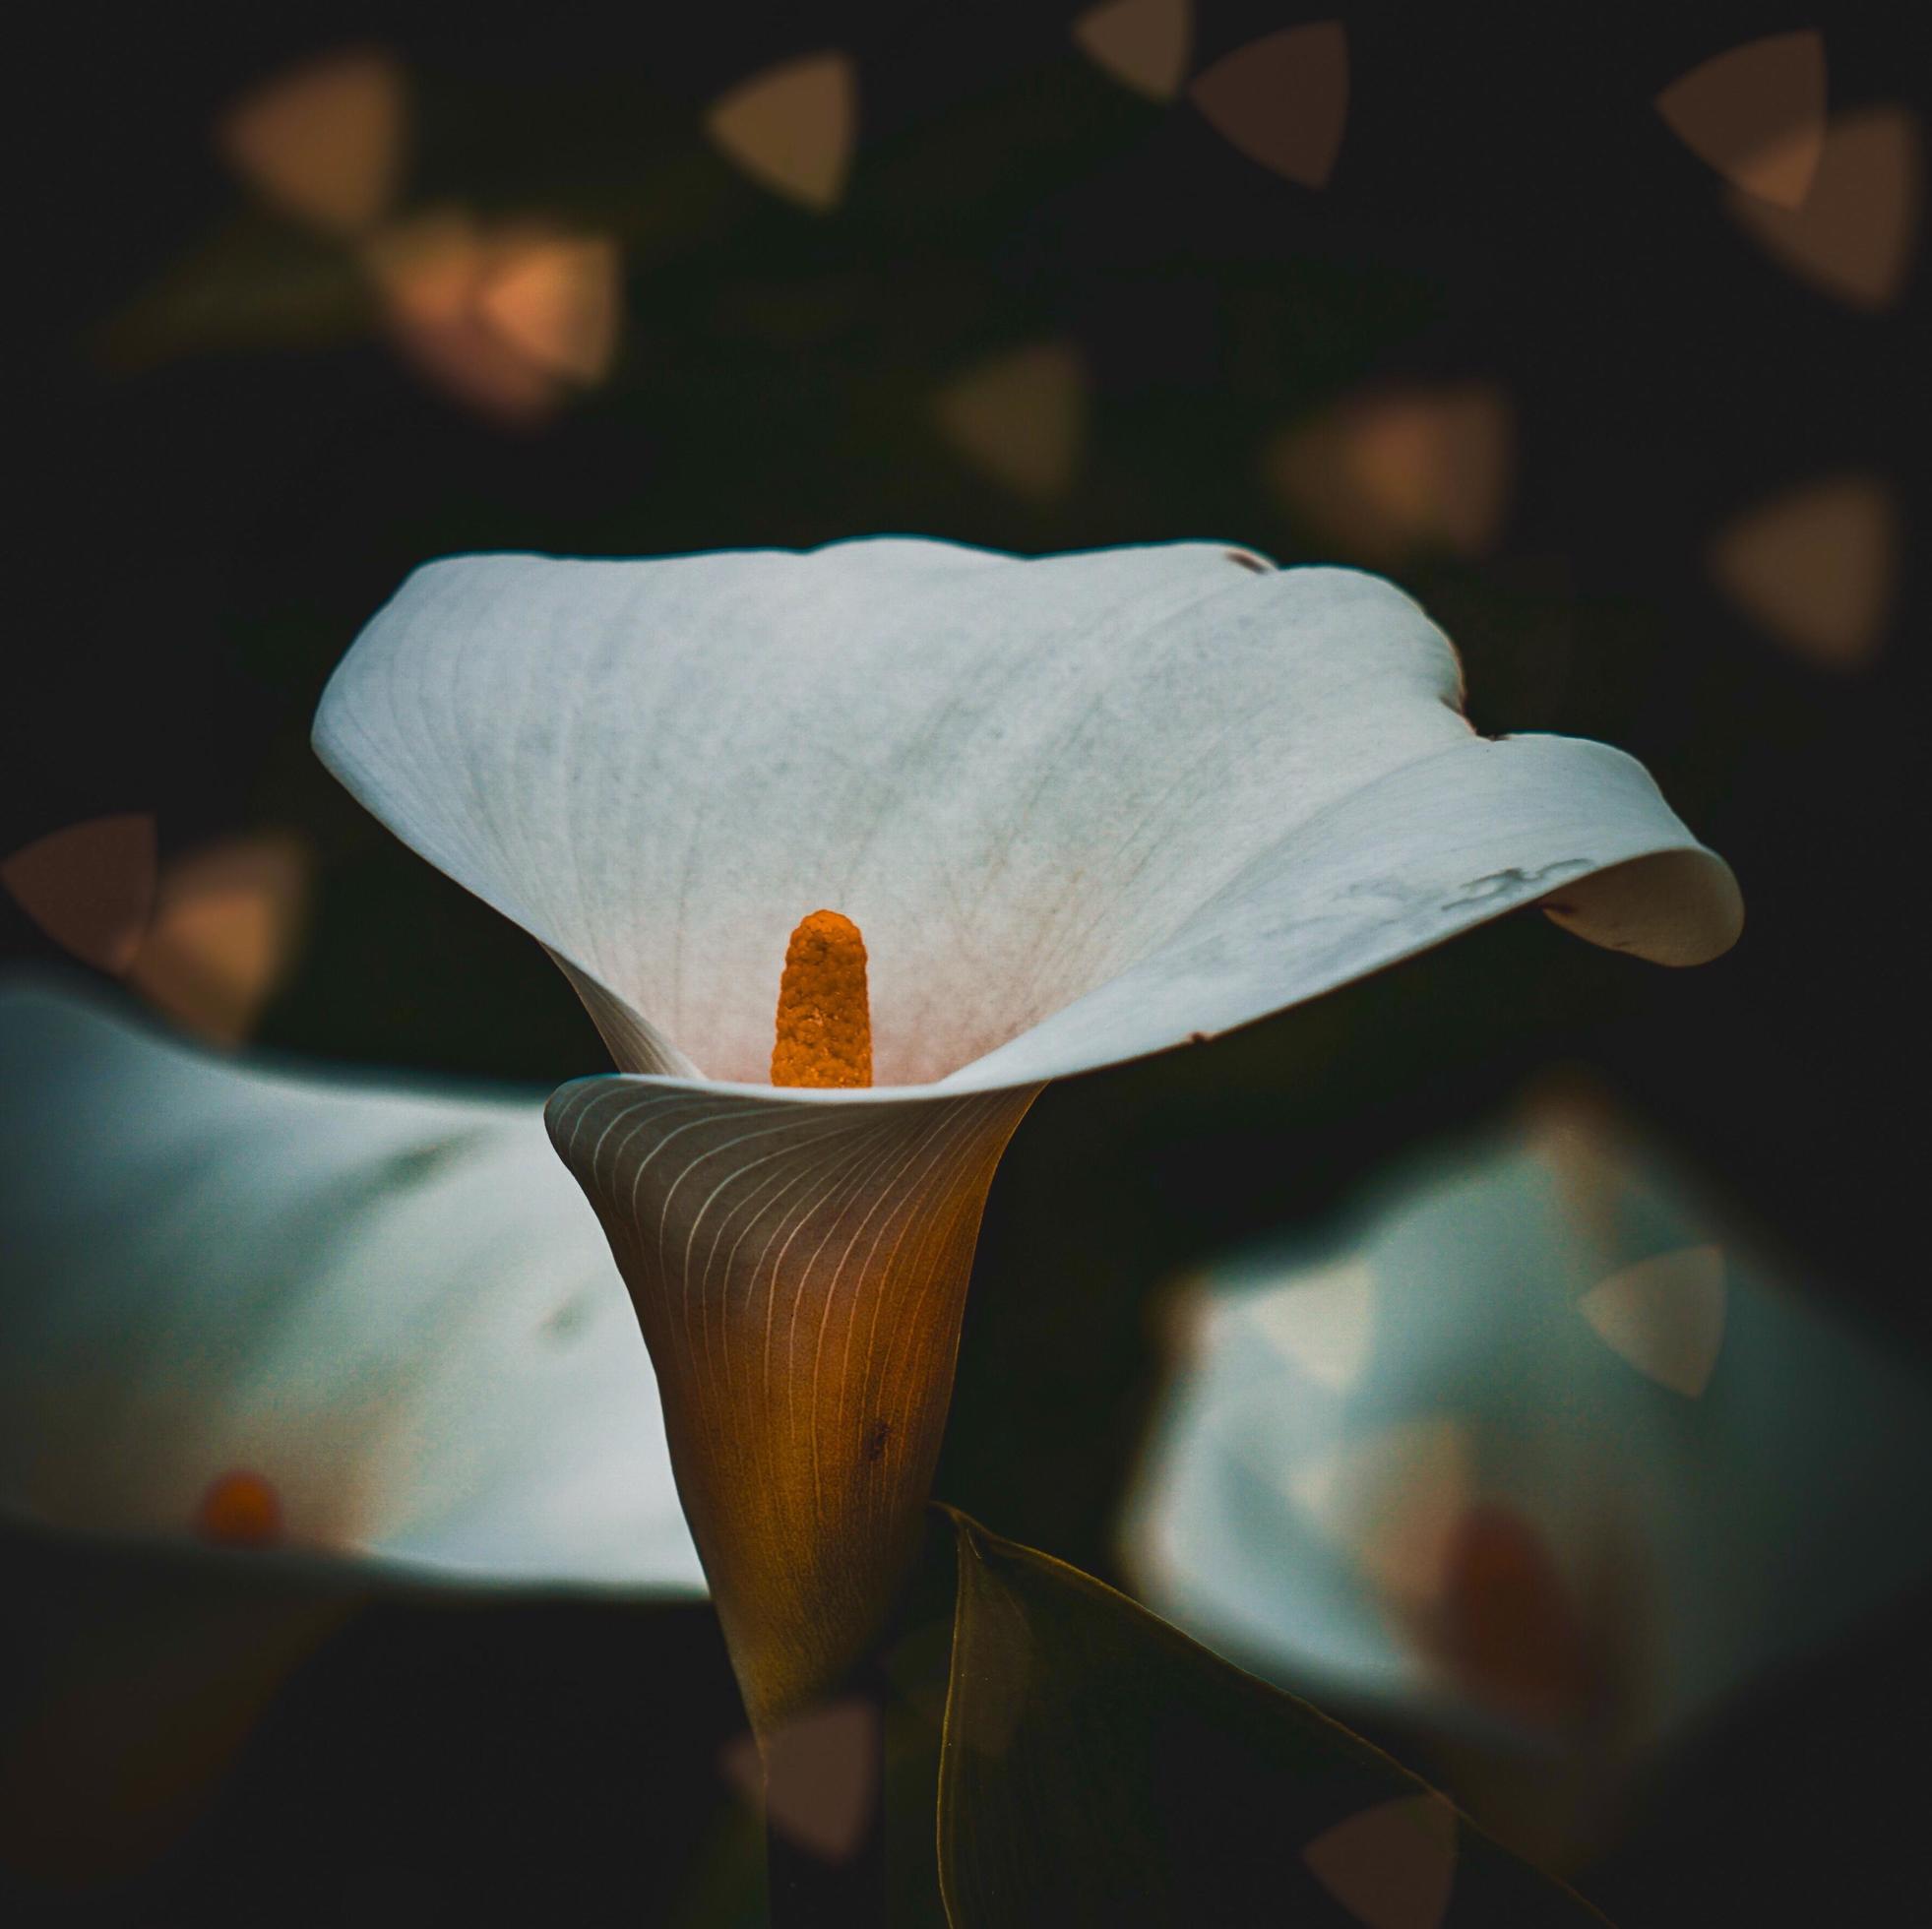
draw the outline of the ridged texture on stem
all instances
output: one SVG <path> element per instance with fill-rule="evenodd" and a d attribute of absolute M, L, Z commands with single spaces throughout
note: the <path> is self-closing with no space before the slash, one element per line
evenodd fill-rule
<path fill-rule="evenodd" d="M 551 1136 L 597 1212 L 635 1303 L 660 1385 L 674 1469 L 755 1724 L 766 1731 L 837 1684 L 874 1638 L 914 1546 L 950 1397 L 966 1290 L 983 1204 L 1001 1151 L 1037 1089 L 871 1100 L 756 1093 L 629 1078 L 585 1080 L 562 1089 L 548 1107 Z"/>

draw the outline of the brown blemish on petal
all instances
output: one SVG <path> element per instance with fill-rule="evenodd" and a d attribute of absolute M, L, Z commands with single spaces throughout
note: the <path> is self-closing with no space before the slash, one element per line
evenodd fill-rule
<path fill-rule="evenodd" d="M 872 1085 L 872 1058 L 865 948 L 857 926 L 838 912 L 821 908 L 808 916 L 793 930 L 788 944 L 778 1004 L 770 1079 L 776 1088 L 864 1088 Z"/>

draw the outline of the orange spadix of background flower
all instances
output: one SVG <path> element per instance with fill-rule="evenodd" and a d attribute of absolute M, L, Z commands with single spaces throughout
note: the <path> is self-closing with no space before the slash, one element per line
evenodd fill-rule
<path fill-rule="evenodd" d="M 212 1481 L 202 1496 L 195 1517 L 195 1529 L 203 1540 L 223 1546 L 259 1547 L 277 1544 L 282 1536 L 281 1503 L 276 1487 L 261 1474 L 245 1469 L 230 1469 Z"/>

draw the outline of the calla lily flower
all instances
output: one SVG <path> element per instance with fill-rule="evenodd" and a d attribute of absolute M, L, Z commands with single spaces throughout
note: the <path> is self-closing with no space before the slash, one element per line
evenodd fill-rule
<path fill-rule="evenodd" d="M 620 1282 L 545 1139 L 539 1104 L 525 1096 L 444 1091 L 246 1063 L 192 1047 L 61 990 L 16 984 L 0 991 L 0 1208 L 8 1258 L 0 1335 L 0 1512 L 50 1528 L 354 1561 L 363 1578 L 702 1593 L 702 1574 L 678 1509 L 654 1398 Z"/>
<path fill-rule="evenodd" d="M 0 1863 L 46 1880 L 95 1882 L 136 1869 L 172 1842 L 290 1670 L 370 1593 L 563 1588 L 664 1598 L 703 1596 L 703 1577 L 671 1482 L 663 1430 L 633 1318 L 603 1243 L 549 1147 L 535 1097 L 426 1089 L 237 1060 L 194 1047 L 51 984 L 0 987 L 0 1213 L 7 1266 L 0 1291 L 0 1517 L 15 1525 L 17 1554 L 44 1548 L 66 1606 L 29 1639 L 32 1684 L 0 1741 Z"/>
<path fill-rule="evenodd" d="M 1212 1266 L 1176 1306 L 1176 1369 L 1126 1522 L 1125 1554 L 1143 1595 L 1194 1635 L 1278 1681 L 1418 1715 L 1489 1762 L 1529 1762 L 1543 1827 L 1564 1780 L 1577 1800 L 1556 1831 L 1588 1836 L 1628 1766 L 1779 1661 L 1840 1631 L 1932 1569 L 1932 1406 L 1921 1379 L 1828 1314 L 1828 1298 L 1742 1230 L 1597 1099 L 1569 1091 L 1543 1095 L 1523 1121 L 1401 1175 L 1339 1238 L 1240 1255 Z"/>
<path fill-rule="evenodd" d="M 937 1454 L 980 1209 L 1004 1144 L 1045 1082 L 1217 1034 L 1357 977 L 1519 905 L 1533 904 L 1588 939 L 1673 964 L 1707 960 L 1732 943 L 1741 917 L 1734 880 L 1669 811 L 1642 767 L 1604 746 L 1547 736 L 1485 740 L 1463 718 L 1456 653 L 1418 607 L 1385 581 L 1334 568 L 1280 572 L 1249 551 L 1197 542 L 1024 560 L 939 542 L 899 538 L 636 562 L 463 557 L 419 570 L 361 635 L 324 693 L 315 743 L 331 770 L 409 845 L 541 941 L 583 997 L 620 1070 L 563 1087 L 549 1107 L 553 1140 L 599 1213 L 657 1369 L 676 1475 L 754 1719 L 763 1729 L 826 1691 L 866 1648 L 908 1557 Z M 782 1089 L 767 1084 L 786 933 L 823 908 L 863 933 L 875 1087 Z"/>

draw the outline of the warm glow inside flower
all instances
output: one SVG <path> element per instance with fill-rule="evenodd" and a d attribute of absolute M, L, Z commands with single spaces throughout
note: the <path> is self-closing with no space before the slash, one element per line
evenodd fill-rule
<path fill-rule="evenodd" d="M 680 1487 L 755 1718 L 766 1724 L 827 1689 L 866 1647 L 907 1556 L 936 1458 L 979 1213 L 1003 1145 L 1043 1082 L 1227 1030 L 1382 966 L 1516 906 L 1534 904 L 1591 941 L 1679 964 L 1722 952 L 1738 929 L 1737 889 L 1626 756 L 1571 738 L 1479 738 L 1461 713 L 1461 673 L 1448 640 L 1392 585 L 1342 569 L 1273 570 L 1245 551 L 1195 542 L 1027 560 L 898 537 L 799 553 L 742 552 L 629 563 L 472 556 L 420 570 L 360 637 L 324 695 L 315 742 L 334 772 L 416 849 L 540 939 L 578 989 L 621 1070 L 561 1089 L 550 1105 L 551 1132 L 608 1232 L 656 1366 Z M 772 1030 L 774 976 L 800 905 L 818 902 L 864 933 L 872 1087 L 860 1082 L 857 1034 L 800 985 L 851 968 L 807 919 Z M 840 1082 L 774 1086 L 795 1059 Z"/>

